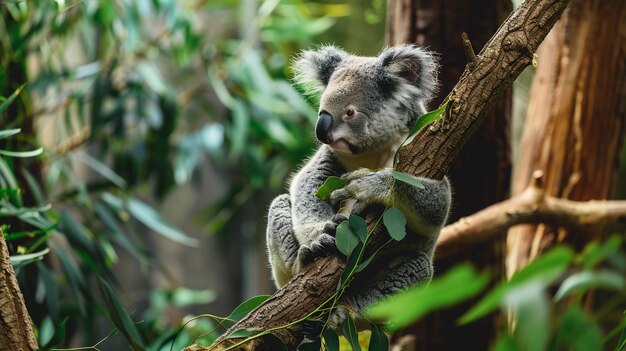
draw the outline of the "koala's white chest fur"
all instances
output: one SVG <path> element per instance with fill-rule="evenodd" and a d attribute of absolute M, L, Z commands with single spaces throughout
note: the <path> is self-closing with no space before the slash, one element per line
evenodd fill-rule
<path fill-rule="evenodd" d="M 406 134 L 400 136 L 397 141 L 381 149 L 356 155 L 346 152 L 333 151 L 339 161 L 345 168 L 347 172 L 355 171 L 361 168 L 366 168 L 374 170 L 382 168 L 392 168 L 394 165 L 394 159 L 397 151 L 406 138 Z"/>

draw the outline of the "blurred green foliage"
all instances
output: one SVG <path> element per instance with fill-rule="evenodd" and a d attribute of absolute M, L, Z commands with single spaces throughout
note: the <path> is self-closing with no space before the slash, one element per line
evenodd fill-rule
<path fill-rule="evenodd" d="M 429 311 L 440 307 L 453 305 L 482 293 L 482 298 L 458 320 L 457 324 L 467 324 L 484 317 L 491 312 L 498 309 L 511 315 L 509 323 L 503 323 L 499 338 L 493 348 L 498 351 L 547 350 L 623 350 L 626 345 L 626 320 L 624 316 L 626 301 L 626 250 L 622 234 L 615 234 L 603 243 L 590 242 L 581 253 L 575 253 L 567 246 L 557 246 L 542 254 L 509 279 L 486 291 L 488 273 L 478 273 L 469 266 L 461 265 L 434 280 L 429 286 L 418 286 L 371 307 L 367 314 L 369 318 L 386 323 L 389 330 L 396 330 L 420 319 Z M 595 308 L 589 308 L 593 300 L 597 301 Z M 590 300 L 588 293 L 593 293 L 594 299 Z"/>

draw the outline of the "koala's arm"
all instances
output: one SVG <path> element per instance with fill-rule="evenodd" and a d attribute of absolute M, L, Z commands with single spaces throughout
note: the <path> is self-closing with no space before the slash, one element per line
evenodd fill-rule
<path fill-rule="evenodd" d="M 290 188 L 290 198 L 292 206 L 292 218 L 295 235 L 300 245 L 304 245 L 309 246 L 318 238 L 328 221 L 332 220 L 335 215 L 336 210 L 329 202 L 322 200 L 314 195 L 314 194 L 328 177 L 341 175 L 343 168 L 327 146 L 322 146 L 315 154 L 297 174 L 292 181 Z"/>
<path fill-rule="evenodd" d="M 339 175 L 342 170 L 340 165 L 329 151 L 323 146 L 295 176 L 290 187 L 290 194 L 284 194 L 277 197 L 272 203 L 269 210 L 267 232 L 267 247 L 274 280 L 278 288 L 285 285 L 316 253 L 334 245 L 333 238 L 324 232 L 337 224 L 333 221 L 335 211 L 332 205 L 314 196 L 315 192 L 329 176 Z"/>
<path fill-rule="evenodd" d="M 424 186 L 424 190 L 394 179 L 392 175 L 393 169 L 385 168 L 377 171 L 366 169 L 360 169 L 346 174 L 342 177 L 347 180 L 346 186 L 342 189 L 337 190 L 331 194 L 331 202 L 337 203 L 349 198 L 354 198 L 362 204 L 379 204 L 397 207 L 405 214 L 408 228 L 422 236 L 430 237 L 437 236 L 441 228 L 446 223 L 451 201 L 451 193 L 448 179 L 436 180 L 425 178 L 417 178 Z"/>

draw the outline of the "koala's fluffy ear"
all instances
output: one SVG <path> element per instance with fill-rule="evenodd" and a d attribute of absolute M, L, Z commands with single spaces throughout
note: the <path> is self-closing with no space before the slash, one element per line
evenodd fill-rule
<path fill-rule="evenodd" d="M 333 46 L 324 46 L 315 51 L 308 50 L 301 53 L 296 59 L 293 64 L 296 82 L 308 88 L 318 91 L 324 90 L 327 85 L 332 74 L 341 63 L 348 57 L 347 53 Z"/>
<path fill-rule="evenodd" d="M 383 50 L 379 56 L 379 61 L 384 74 L 384 79 L 390 81 L 393 85 L 394 95 L 398 96 L 401 100 L 406 100 L 407 105 L 416 100 L 426 103 L 434 96 L 437 90 L 437 84 L 438 58 L 432 53 L 418 46 L 405 44 L 400 46 L 389 47 Z"/>

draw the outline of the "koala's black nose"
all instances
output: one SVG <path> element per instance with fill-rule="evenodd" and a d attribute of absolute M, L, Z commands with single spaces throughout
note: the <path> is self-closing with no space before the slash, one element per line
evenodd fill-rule
<path fill-rule="evenodd" d="M 318 120 L 316 124 L 316 135 L 317 139 L 323 143 L 327 144 L 330 142 L 329 137 L 330 139 L 330 134 L 332 127 L 333 118 L 329 113 L 325 111 L 320 111 Z"/>

